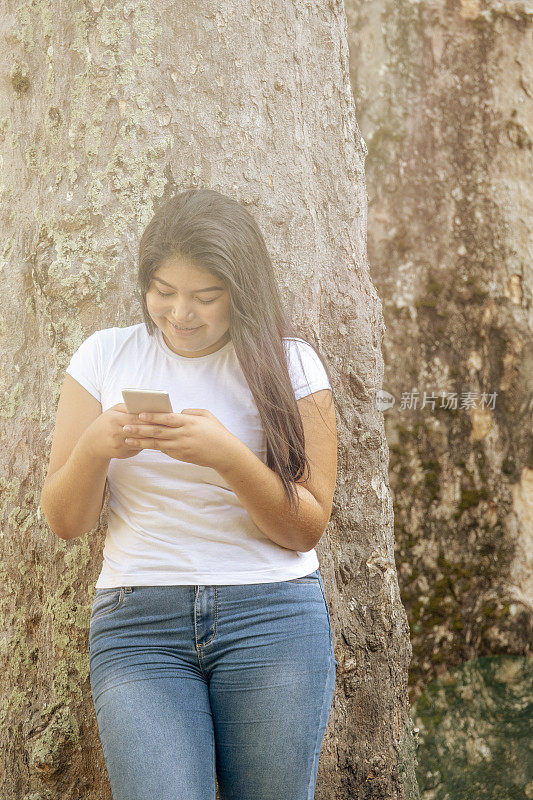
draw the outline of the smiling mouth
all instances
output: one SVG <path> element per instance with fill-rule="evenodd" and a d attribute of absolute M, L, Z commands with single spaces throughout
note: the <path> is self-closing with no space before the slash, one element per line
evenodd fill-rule
<path fill-rule="evenodd" d="M 174 327 L 176 330 L 187 331 L 199 329 L 197 328 L 202 326 L 200 326 L 183 328 L 176 325 L 169 320 L 169 322 L 173 328 Z"/>

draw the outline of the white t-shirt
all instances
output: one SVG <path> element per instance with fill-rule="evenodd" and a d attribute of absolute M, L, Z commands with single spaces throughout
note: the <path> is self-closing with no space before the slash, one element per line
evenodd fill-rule
<path fill-rule="evenodd" d="M 316 551 L 298 552 L 280 546 L 263 534 L 230 487 L 216 470 L 171 458 L 160 451 L 145 448 L 137 455 L 123 459 L 111 458 L 107 478 L 110 492 L 108 527 L 103 552 L 103 565 L 95 587 L 108 588 L 126 585 L 181 585 L 244 584 L 285 580 L 306 575 L 319 567 Z M 73 355 L 66 371 L 101 403 L 102 412 L 123 401 L 122 388 L 142 388 L 168 391 L 175 413 L 187 408 L 207 408 L 266 464 L 266 438 L 257 407 L 238 360 L 231 340 L 216 352 L 193 358 L 178 355 L 167 346 L 159 327 L 151 337 L 144 322 L 123 328 L 114 327 L 96 331 L 85 340 Z M 300 339 L 286 338 L 283 343 L 296 399 L 325 388 L 331 388 L 324 367 L 312 346 Z M 300 366 L 296 348 L 300 351 L 304 370 Z"/>

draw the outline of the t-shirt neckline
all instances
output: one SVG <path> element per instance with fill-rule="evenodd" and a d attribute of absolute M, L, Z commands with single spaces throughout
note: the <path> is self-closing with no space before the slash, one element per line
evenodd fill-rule
<path fill-rule="evenodd" d="M 157 344 L 164 354 L 176 360 L 183 362 L 193 363 L 198 362 L 205 362 L 206 360 L 211 359 L 229 350 L 233 343 L 231 339 L 219 349 L 208 354 L 201 356 L 189 357 L 180 355 L 169 348 L 164 339 L 161 329 L 155 325 L 154 334 Z"/>

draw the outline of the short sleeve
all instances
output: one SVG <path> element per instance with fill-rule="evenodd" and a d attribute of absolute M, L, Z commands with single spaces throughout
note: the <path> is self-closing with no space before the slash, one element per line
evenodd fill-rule
<path fill-rule="evenodd" d="M 101 403 L 101 392 L 102 384 L 101 377 L 102 373 L 101 368 L 101 357 L 98 339 L 98 330 L 85 339 L 72 356 L 66 372 L 74 378 L 91 394 Z"/>
<path fill-rule="evenodd" d="M 284 339 L 285 343 L 289 373 L 295 394 L 297 400 L 314 392 L 331 387 L 325 368 L 318 354 L 310 344 L 298 339 Z"/>

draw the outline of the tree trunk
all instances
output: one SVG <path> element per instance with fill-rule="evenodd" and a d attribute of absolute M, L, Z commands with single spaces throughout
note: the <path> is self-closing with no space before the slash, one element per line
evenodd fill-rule
<path fill-rule="evenodd" d="M 533 357 L 532 187 L 527 177 L 533 173 L 533 48 L 531 15 L 521 2 L 503 6 L 463 0 L 453 8 L 443 3 L 357 3 L 347 2 L 352 81 L 358 117 L 368 144 L 369 256 L 384 305 L 387 333 L 384 343 L 386 372 L 384 388 L 397 398 L 395 406 L 385 413 L 395 508 L 395 534 L 401 593 L 409 616 L 413 647 L 409 696 L 416 701 L 424 687 L 448 669 L 481 656 L 503 653 L 526 656 L 530 651 L 533 602 L 533 441 L 532 437 Z M 441 393 L 457 393 L 457 407 L 442 407 Z M 423 406 L 424 391 L 437 402 Z"/>
<path fill-rule="evenodd" d="M 336 694 L 320 762 L 317 798 L 403 798 L 413 768 L 406 685 L 411 653 L 406 615 L 401 603 L 394 560 L 392 503 L 388 482 L 388 452 L 382 415 L 374 401 L 383 379 L 381 303 L 369 277 L 366 250 L 365 150 L 356 121 L 349 77 L 345 13 L 339 0 L 312 6 L 300 0 L 261 6 L 224 1 L 212 9 L 197 3 L 132 2 L 103 4 L 102 0 L 7 5 L 3 20 L 0 128 L 3 140 L 2 287 L 4 473 L 2 477 L 2 606 L 6 625 L 2 642 L 3 798 L 107 800 L 111 796 L 90 693 L 88 658 L 88 626 L 95 581 L 99 573 L 107 506 L 97 530 L 68 543 L 53 536 L 37 506 L 46 470 L 58 398 L 70 355 L 93 330 L 143 321 L 134 292 L 138 238 L 160 199 L 191 185 L 208 186 L 238 198 L 256 215 L 271 251 L 286 304 L 303 334 L 313 339 L 331 363 L 338 420 L 339 470 L 332 521 L 318 548 L 332 619 L 338 664 Z"/>

